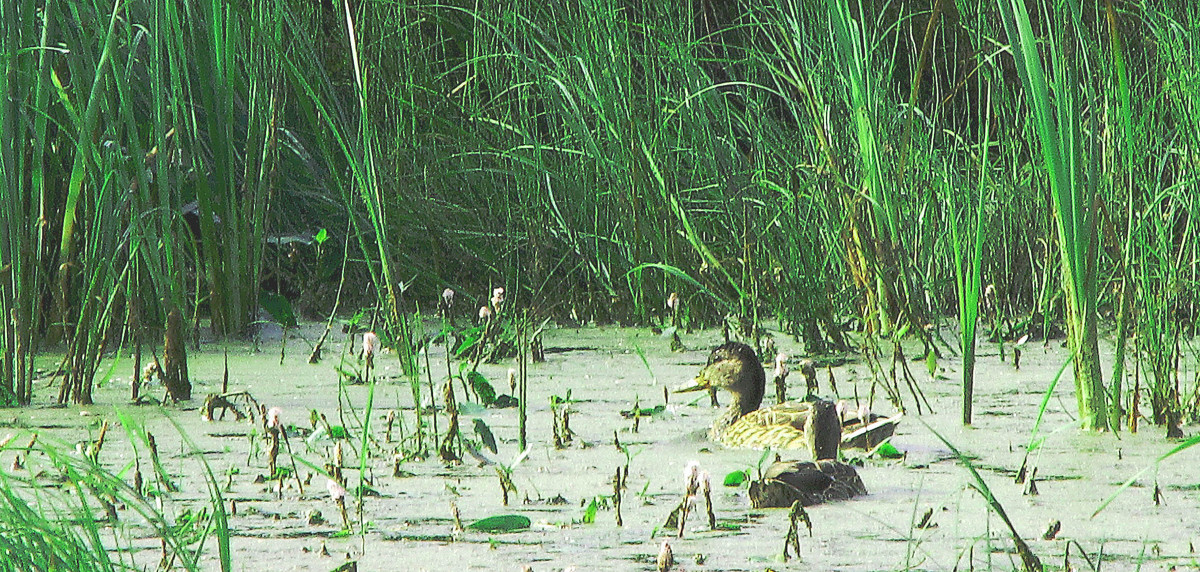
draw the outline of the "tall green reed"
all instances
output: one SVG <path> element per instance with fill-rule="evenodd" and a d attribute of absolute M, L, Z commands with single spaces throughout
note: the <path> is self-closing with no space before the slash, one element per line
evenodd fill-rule
<path fill-rule="evenodd" d="M 981 284 L 981 271 L 983 260 L 983 246 L 987 239 L 985 210 L 992 202 L 989 196 L 992 140 L 990 130 L 990 115 L 981 117 L 983 136 L 976 153 L 972 152 L 977 158 L 979 166 L 973 194 L 968 195 L 960 190 L 972 187 L 969 177 L 957 178 L 947 171 L 943 184 L 947 206 L 950 211 L 946 216 L 949 223 L 951 247 L 954 255 L 954 281 L 957 300 L 961 351 L 963 364 L 961 421 L 965 425 L 971 424 L 972 416 L 976 354 L 976 333 L 982 289 Z"/>
<path fill-rule="evenodd" d="M 887 176 L 883 141 L 889 136 L 884 124 L 885 107 L 889 102 L 885 92 L 896 62 L 874 63 L 884 48 L 882 39 L 886 37 L 880 27 L 870 28 L 861 3 L 857 3 L 858 20 L 852 17 L 850 0 L 827 0 L 830 17 L 829 23 L 838 73 L 849 86 L 844 100 L 849 109 L 853 135 L 857 143 L 858 176 L 848 175 L 846 180 L 861 193 L 861 204 L 857 197 L 851 201 L 852 224 L 855 231 L 854 256 L 863 260 L 864 274 L 870 284 L 867 288 L 868 300 L 875 300 L 868 310 L 885 333 L 904 325 L 894 323 L 902 318 L 921 337 L 927 351 L 935 351 L 924 328 L 922 306 L 912 301 L 916 294 L 910 270 L 904 258 L 906 247 L 902 222 L 902 189 L 897 177 Z M 917 64 L 914 84 L 919 85 L 924 66 Z M 908 149 L 900 149 L 901 156 L 908 157 Z"/>
<path fill-rule="evenodd" d="M 1048 18 L 1055 23 L 1049 27 L 1049 74 L 1038 51 L 1038 39 L 1033 33 L 1026 4 L 1011 0 L 997 0 L 1016 65 L 1030 109 L 1030 128 L 1037 139 L 1042 161 L 1041 166 L 1049 187 L 1060 256 L 1069 345 L 1075 357 L 1074 370 L 1077 403 L 1082 428 L 1101 430 L 1108 429 L 1108 411 L 1099 358 L 1097 312 L 1099 289 L 1097 204 L 1099 182 L 1096 166 L 1096 118 L 1084 110 L 1097 100 L 1092 85 L 1093 64 L 1083 55 L 1088 49 L 1086 31 L 1081 24 L 1078 4 L 1067 7 L 1042 5 Z"/>
<path fill-rule="evenodd" d="M 0 76 L 0 171 L 5 191 L 0 199 L 0 226 L 8 230 L 0 240 L 0 315 L 4 315 L 3 346 L 9 350 L 0 355 L 0 384 L 4 404 L 27 404 L 32 398 L 33 354 L 43 316 L 39 308 L 46 280 L 38 265 L 39 255 L 51 243 L 50 229 L 38 223 L 43 206 L 56 200 L 58 189 L 51 183 L 62 176 L 62 168 L 46 160 L 46 150 L 60 141 L 47 133 L 51 125 L 48 114 L 37 112 L 48 107 L 54 92 L 48 68 L 53 58 L 48 40 L 49 24 L 46 18 L 38 18 L 37 5 L 31 0 L 0 4 L 0 53 L 8 71 Z"/>
<path fill-rule="evenodd" d="M 9 180 L 0 214 L 11 228 L 24 230 L 7 239 L 1 255 L 10 272 L 3 291 L 0 310 L 16 319 L 5 334 L 15 351 L 4 363 L 17 401 L 32 399 L 27 380 L 32 350 L 44 341 L 64 340 L 68 355 L 60 399 L 89 403 L 92 380 L 101 357 L 148 328 L 157 331 L 171 309 L 189 309 L 184 268 L 203 253 L 210 288 L 203 295 L 219 332 L 242 331 L 251 322 L 257 294 L 257 267 L 265 231 L 266 199 L 274 183 L 277 108 L 271 84 L 255 81 L 253 76 L 274 77 L 273 59 L 253 41 L 261 35 L 246 32 L 270 20 L 261 9 L 239 14 L 217 1 L 207 8 L 162 1 L 108 3 L 79 1 L 5 4 L 4 50 L 16 73 L 5 76 L 4 91 L 11 95 L 3 107 L 5 173 Z M 198 199 L 201 249 L 194 249 L 180 211 L 189 198 Z M 42 339 L 41 321 L 51 322 L 50 338 Z M 52 308 L 42 303 L 50 296 L 56 301 Z"/>

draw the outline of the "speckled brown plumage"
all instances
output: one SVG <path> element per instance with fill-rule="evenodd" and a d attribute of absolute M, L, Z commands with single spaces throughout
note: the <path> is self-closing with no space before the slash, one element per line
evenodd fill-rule
<path fill-rule="evenodd" d="M 713 349 L 707 364 L 684 391 L 706 389 L 710 387 L 725 389 L 731 393 L 732 399 L 727 409 L 716 419 L 710 432 L 710 438 L 729 447 L 744 448 L 801 449 L 806 447 L 804 426 L 811 414 L 814 401 L 791 401 L 760 409 L 766 385 L 764 370 L 754 350 L 746 344 L 730 342 Z M 872 446 L 891 435 L 900 417 L 884 418 L 869 413 L 868 417 L 873 423 L 848 422 L 843 432 L 852 438 L 842 446 L 853 447 Z"/>
<path fill-rule="evenodd" d="M 805 441 L 815 461 L 776 461 L 763 473 L 762 478 L 751 482 L 749 489 L 749 497 L 754 508 L 789 507 L 797 500 L 805 506 L 848 499 L 868 493 L 854 467 L 837 460 L 841 429 L 841 420 L 834 404 L 827 401 L 811 401 L 810 415 L 804 426 Z"/>

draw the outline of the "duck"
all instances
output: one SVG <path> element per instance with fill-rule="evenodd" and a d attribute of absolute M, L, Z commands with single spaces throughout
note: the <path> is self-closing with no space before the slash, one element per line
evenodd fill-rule
<path fill-rule="evenodd" d="M 777 460 L 763 472 L 760 479 L 751 482 L 749 486 L 749 497 L 753 508 L 791 507 L 797 501 L 806 506 L 848 499 L 868 494 L 866 488 L 854 467 L 837 460 L 841 437 L 841 416 L 834 403 L 824 400 L 812 401 L 810 413 L 804 425 L 805 439 L 814 461 L 783 461 Z"/>
<path fill-rule="evenodd" d="M 804 428 L 813 410 L 813 404 L 823 400 L 811 397 L 805 400 L 784 402 L 761 409 L 766 383 L 764 369 L 754 349 L 741 342 L 728 342 L 712 350 L 706 365 L 695 378 L 674 390 L 678 393 L 716 388 L 728 390 L 733 395 L 726 410 L 718 416 L 709 432 L 711 439 L 731 448 L 805 449 L 809 447 Z M 902 414 L 886 418 L 863 411 L 853 422 L 842 424 L 843 446 L 866 448 L 873 447 L 892 435 Z M 838 407 L 830 402 L 836 417 Z"/>

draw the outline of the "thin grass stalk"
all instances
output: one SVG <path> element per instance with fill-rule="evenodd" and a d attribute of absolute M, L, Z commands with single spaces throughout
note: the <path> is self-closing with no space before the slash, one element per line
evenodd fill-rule
<path fill-rule="evenodd" d="M 1104 0 L 1105 12 L 1109 35 L 1113 77 L 1115 81 L 1118 130 L 1120 134 L 1120 159 L 1114 172 L 1110 171 L 1114 188 L 1126 188 L 1127 223 L 1126 227 L 1127 235 L 1118 264 L 1119 296 L 1116 327 L 1113 371 L 1109 389 L 1109 425 L 1115 432 L 1121 426 L 1123 395 L 1122 386 L 1125 373 L 1126 351 L 1133 291 L 1128 269 L 1133 238 L 1129 231 L 1133 225 L 1133 213 L 1141 208 L 1139 204 L 1135 206 L 1136 198 L 1140 198 L 1140 193 L 1135 194 L 1134 185 L 1136 163 L 1133 151 L 1141 146 L 1138 134 L 1134 128 L 1133 109 L 1130 84 L 1125 59 L 1123 41 L 1112 0 Z"/>
<path fill-rule="evenodd" d="M 48 70 L 53 56 L 49 48 L 52 15 L 56 11 L 53 2 L 47 2 L 40 10 L 32 0 L 0 5 L 0 49 L 9 71 L 0 78 L 0 93 L 5 95 L 0 105 L 0 171 L 6 191 L 0 199 L 0 226 L 8 230 L 0 241 L 0 313 L 5 323 L 0 344 L 9 349 L 0 356 L 0 398 L 7 404 L 28 404 L 32 398 L 33 348 L 38 339 L 40 314 L 37 310 L 41 289 L 42 275 L 38 270 L 38 255 L 46 238 L 47 226 L 36 223 L 43 218 L 41 210 L 46 203 L 49 180 L 45 158 L 51 89 Z M 26 51 L 27 46 L 37 46 L 36 51 Z"/>
<path fill-rule="evenodd" d="M 950 211 L 947 216 L 951 232 L 951 241 L 954 259 L 955 288 L 957 295 L 960 336 L 963 364 L 961 422 L 965 425 L 972 424 L 972 414 L 976 349 L 976 330 L 978 319 L 981 290 L 981 272 L 983 257 L 983 246 L 987 236 L 985 232 L 985 207 L 989 202 L 987 195 L 989 179 L 988 172 L 991 162 L 991 137 L 989 116 L 981 118 L 983 125 L 983 136 L 980 147 L 978 179 L 974 196 L 960 203 L 956 191 L 948 191 Z M 944 184 L 953 188 L 959 187 L 948 179 Z M 963 219 L 965 229 L 960 230 L 959 218 Z M 990 97 L 985 109 L 991 109 Z"/>
<path fill-rule="evenodd" d="M 369 250 L 360 231 L 359 239 L 365 255 L 378 257 L 379 268 L 377 272 L 372 265 L 371 270 L 376 290 L 383 299 L 387 324 L 393 338 L 404 373 L 412 379 L 420 375 L 411 341 L 412 335 L 408 321 L 402 314 L 401 303 L 402 285 L 396 281 L 390 248 L 389 227 L 376 158 L 376 141 L 372 123 L 371 108 L 368 104 L 367 87 L 363 72 L 364 66 L 360 59 L 358 35 L 349 0 L 345 0 L 343 4 L 346 30 L 358 105 L 358 149 L 353 157 L 347 157 L 352 164 L 358 164 L 354 170 L 354 186 L 366 207 L 374 238 L 375 248 Z"/>
<path fill-rule="evenodd" d="M 1028 544 L 1017 531 L 1015 525 L 978 471 L 969 457 L 961 452 L 942 435 L 928 426 L 923 419 L 917 419 L 923 424 L 941 441 L 945 444 L 971 476 L 973 481 L 971 485 L 983 498 L 991 511 L 999 517 L 1008 530 L 1026 572 L 1040 572 L 1044 570 L 1039 558 L 1033 552 Z"/>

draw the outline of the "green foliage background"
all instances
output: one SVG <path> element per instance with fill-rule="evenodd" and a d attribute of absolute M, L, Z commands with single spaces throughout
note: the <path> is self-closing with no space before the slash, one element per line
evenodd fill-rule
<path fill-rule="evenodd" d="M 662 317 L 667 293 L 680 291 L 692 319 L 712 323 L 728 310 L 762 320 L 772 317 L 816 351 L 839 345 L 845 320 L 882 332 L 897 324 L 934 325 L 959 312 L 951 219 L 980 219 L 980 283 L 996 285 L 995 312 L 1014 318 L 1016 335 L 1064 319 L 1055 213 L 1034 119 L 996 3 L 970 0 L 877 1 L 643 2 L 628 0 L 481 2 L 222 0 L 18 0 L 3 4 L 0 165 L 3 173 L 0 309 L 7 318 L 1 371 L 15 403 L 31 400 L 32 355 L 48 343 L 67 343 L 70 380 L 59 399 L 85 401 L 101 355 L 155 331 L 175 307 L 227 334 L 245 333 L 257 317 L 258 289 L 276 256 L 266 237 L 330 229 L 329 253 L 349 241 L 352 262 L 394 317 L 433 304 L 445 286 L 480 304 L 500 284 L 517 303 L 558 319 L 645 322 Z M 1076 75 L 1050 88 L 1055 98 L 1077 89 L 1082 162 L 1093 166 L 1095 237 L 1098 313 L 1143 336 L 1144 355 L 1167 365 L 1177 329 L 1192 333 L 1197 292 L 1196 183 L 1200 93 L 1196 60 L 1200 12 L 1191 2 L 1028 1 L 1032 33 L 1060 48 Z M 1033 49 L 1049 59 L 1049 43 Z"/>

